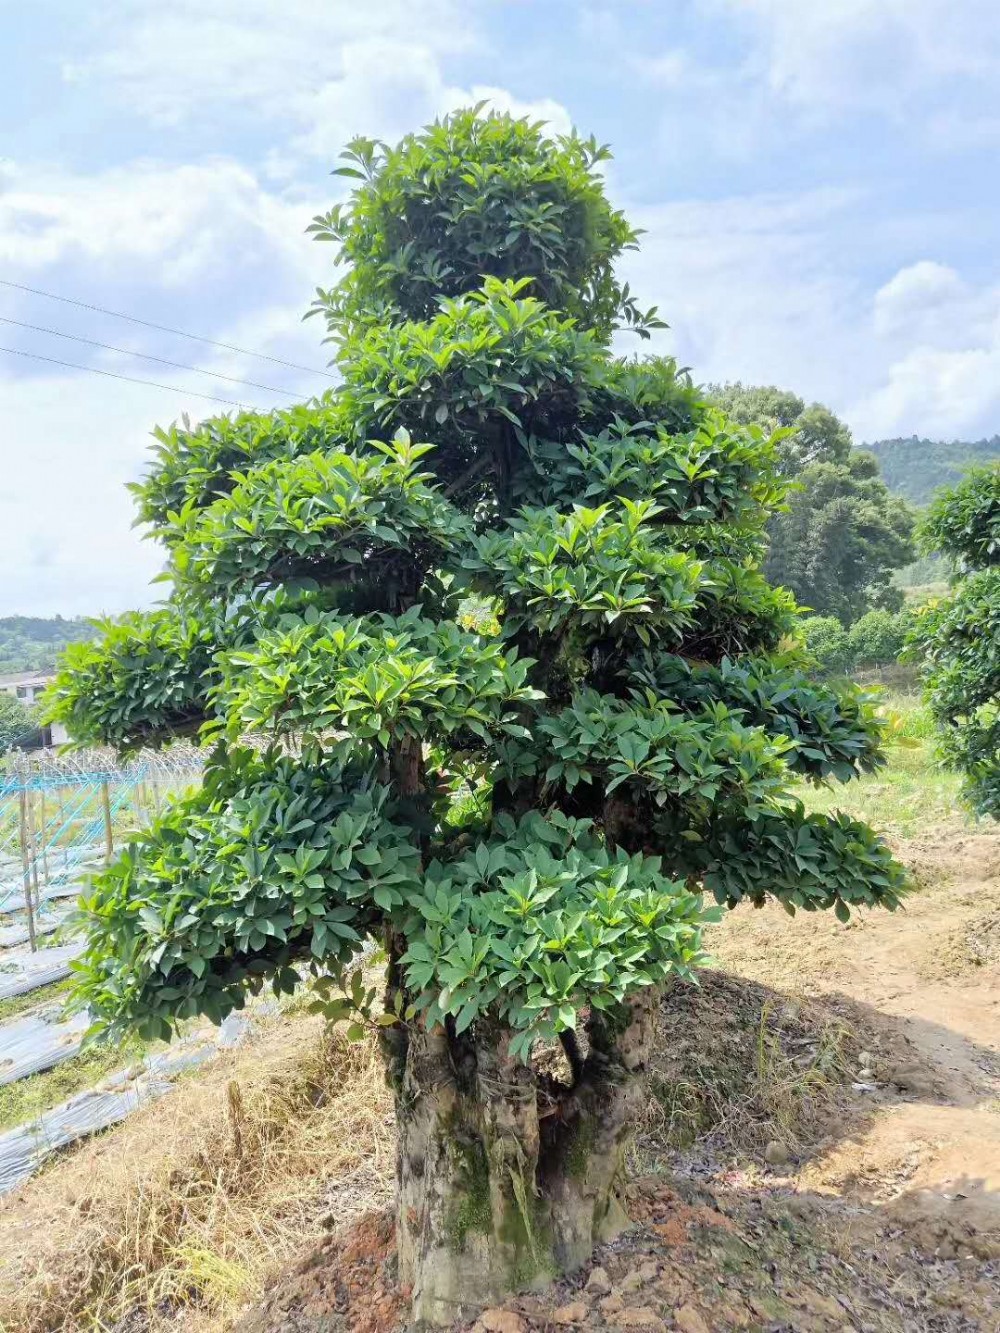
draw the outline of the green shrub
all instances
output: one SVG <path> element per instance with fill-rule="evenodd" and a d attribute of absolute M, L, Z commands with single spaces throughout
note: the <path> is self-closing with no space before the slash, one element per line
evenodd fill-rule
<path fill-rule="evenodd" d="M 905 610 L 894 613 L 884 610 L 873 610 L 856 620 L 848 632 L 848 647 L 853 664 L 860 667 L 886 665 L 898 661 L 907 643 L 914 624 L 913 612 Z"/>
<path fill-rule="evenodd" d="M 853 668 L 854 660 L 848 633 L 838 619 L 832 616 L 812 616 L 801 619 L 798 627 L 809 655 L 816 663 L 824 674 L 835 675 L 846 674 Z"/>

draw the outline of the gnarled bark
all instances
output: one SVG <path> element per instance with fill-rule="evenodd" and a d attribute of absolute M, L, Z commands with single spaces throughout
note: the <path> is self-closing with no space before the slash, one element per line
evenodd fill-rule
<path fill-rule="evenodd" d="M 636 997 L 615 1022 L 595 1013 L 586 1024 L 590 1047 L 573 1086 L 558 1084 L 510 1057 L 510 1033 L 496 1028 L 457 1038 L 446 1030 L 410 1030 L 397 1092 L 398 1146 L 398 1251 L 401 1283 L 412 1288 L 412 1315 L 417 1324 L 443 1326 L 509 1294 L 584 1264 L 595 1245 L 617 1233 L 627 1221 L 617 1193 L 625 1148 L 643 1098 L 643 1078 L 653 1037 L 657 993 L 650 989 Z"/>

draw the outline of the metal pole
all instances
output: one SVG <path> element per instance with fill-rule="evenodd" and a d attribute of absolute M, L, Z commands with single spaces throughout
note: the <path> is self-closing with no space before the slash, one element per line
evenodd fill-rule
<path fill-rule="evenodd" d="M 105 836 L 105 865 L 110 864 L 114 851 L 112 819 L 110 805 L 108 782 L 101 782 L 101 801 L 103 813 Z"/>
<path fill-rule="evenodd" d="M 19 795 L 20 829 L 20 838 L 25 904 L 26 908 L 30 947 L 32 952 L 37 951 L 33 909 L 31 894 L 31 882 L 28 845 L 27 794 L 22 785 Z"/>

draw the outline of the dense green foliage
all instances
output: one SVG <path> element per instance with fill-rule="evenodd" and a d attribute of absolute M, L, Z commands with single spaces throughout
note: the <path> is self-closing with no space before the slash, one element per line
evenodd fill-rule
<path fill-rule="evenodd" d="M 37 728 L 36 710 L 30 708 L 11 694 L 0 691 L 0 754 L 5 753 L 10 747 L 34 732 Z"/>
<path fill-rule="evenodd" d="M 441 301 L 479 291 L 484 274 L 504 280 L 530 277 L 534 295 L 552 311 L 561 311 L 605 341 L 622 324 L 641 330 L 662 326 L 652 311 L 641 313 L 628 290 L 616 281 L 613 263 L 624 250 L 636 248 L 637 232 L 608 203 L 597 167 L 611 155 L 606 147 L 574 136 L 554 142 L 541 136 L 536 125 L 506 117 L 472 115 L 437 124 L 393 149 L 374 140 L 355 139 L 338 174 L 360 181 L 348 205 L 337 205 L 311 227 L 319 239 L 337 244 L 337 262 L 350 266 L 338 286 L 319 296 L 316 308 L 325 314 L 332 336 L 340 340 L 372 326 L 397 325 L 406 320 L 433 322 Z"/>
<path fill-rule="evenodd" d="M 900 661 L 908 647 L 915 622 L 913 611 L 905 608 L 897 612 L 878 609 L 867 612 L 846 629 L 836 617 L 814 616 L 804 618 L 800 625 L 805 645 L 811 657 L 826 675 L 838 676 L 857 670 L 889 665 Z"/>
<path fill-rule="evenodd" d="M 904 596 L 892 582 L 893 571 L 907 563 L 912 554 L 912 517 L 905 503 L 889 495 L 872 456 L 854 451 L 844 463 L 817 462 L 806 466 L 797 476 L 798 488 L 789 495 L 787 511 L 776 516 L 769 527 L 770 544 L 763 571 L 769 580 L 790 588 L 800 602 L 823 614 L 835 615 L 847 625 L 872 608 L 899 609 Z"/>
<path fill-rule="evenodd" d="M 730 420 L 744 425 L 757 424 L 771 431 L 785 431 L 781 446 L 785 469 L 794 475 L 810 464 L 818 462 L 845 463 L 853 448 L 850 431 L 831 410 L 819 403 L 807 404 L 794 393 L 771 386 L 746 385 L 737 382 L 720 385 L 708 385 L 705 390 L 710 399 L 724 409 Z"/>
<path fill-rule="evenodd" d="M 1000 434 L 975 441 L 938 441 L 916 437 L 883 439 L 864 446 L 878 458 L 882 475 L 890 490 L 914 505 L 922 507 L 930 502 L 938 490 L 956 485 L 970 466 L 988 464 L 1000 457 Z"/>
<path fill-rule="evenodd" d="M 0 617 L 0 675 L 32 671 L 42 672 L 55 669 L 59 655 L 67 644 L 95 638 L 99 631 L 88 621 L 83 619 L 45 618 L 21 616 Z"/>
<path fill-rule="evenodd" d="M 175 807 L 98 880 L 85 910 L 91 933 L 78 988 L 104 1026 L 142 1025 L 157 1034 L 181 1015 L 222 1016 L 267 981 L 284 991 L 312 971 L 339 977 L 366 935 L 382 933 L 391 959 L 388 1023 L 445 1022 L 449 1032 L 509 1033 L 523 1059 L 536 1040 L 570 1033 L 580 1012 L 614 1005 L 671 974 L 686 975 L 700 962 L 701 884 L 725 905 L 779 898 L 790 910 L 898 903 L 904 875 L 874 833 L 847 818 L 806 815 L 791 795 L 797 776 L 844 781 L 881 764 L 882 725 L 868 697 L 845 686 L 820 685 L 783 646 L 797 625 L 792 595 L 769 586 L 759 569 L 766 521 L 782 495 L 782 438 L 709 408 L 671 362 L 613 357 L 608 344 L 614 328 L 649 326 L 612 268 L 635 234 L 606 202 L 596 146 L 546 136 L 528 122 L 461 112 L 392 148 L 358 141 L 348 156 L 356 192 L 316 227 L 351 267 L 322 300 L 345 383 L 313 407 L 163 432 L 138 505 L 169 551 L 173 596 L 166 609 L 109 626 L 102 642 L 76 650 L 58 680 L 56 712 L 85 741 L 102 737 L 122 748 L 199 730 L 211 750 L 204 791 Z M 490 609 L 474 630 L 463 612 L 471 593 Z M 365 1003 L 352 988 L 329 1012 Z"/>
<path fill-rule="evenodd" d="M 896 612 L 879 609 L 868 612 L 851 625 L 848 638 L 854 665 L 861 668 L 891 664 L 899 660 L 907 644 L 914 625 L 914 612 L 906 608 Z"/>
<path fill-rule="evenodd" d="M 959 563 L 951 594 L 920 609 L 914 638 L 925 654 L 924 674 L 929 702 L 941 732 L 943 754 L 947 762 L 964 776 L 966 796 L 977 812 L 1000 818 L 1000 462 L 988 467 L 973 469 L 955 489 L 936 500 L 925 519 L 923 535 L 927 544 Z"/>
<path fill-rule="evenodd" d="M 783 511 L 774 515 L 767 527 L 768 549 L 762 570 L 769 581 L 790 588 L 798 601 L 824 617 L 832 616 L 847 625 L 870 609 L 899 610 L 903 599 L 891 576 L 912 558 L 913 517 L 905 502 L 890 494 L 871 455 L 853 448 L 849 429 L 828 408 L 815 403 L 807 407 L 799 397 L 771 386 L 736 385 L 709 386 L 707 392 L 733 419 L 787 432 L 780 445 L 783 470 L 795 481 Z"/>
<path fill-rule="evenodd" d="M 850 647 L 847 630 L 836 616 L 807 616 L 800 622 L 799 629 L 806 649 L 810 657 L 825 675 L 839 676 L 847 673 L 853 668 L 853 657 Z"/>
<path fill-rule="evenodd" d="M 971 470 L 959 485 L 938 499 L 930 506 L 922 524 L 922 536 L 926 545 L 958 562 L 967 570 L 1000 565 L 1000 460 L 994 465 Z"/>

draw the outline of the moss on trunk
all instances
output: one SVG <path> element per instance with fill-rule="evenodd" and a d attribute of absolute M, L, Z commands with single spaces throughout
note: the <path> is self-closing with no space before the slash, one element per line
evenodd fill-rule
<path fill-rule="evenodd" d="M 607 1023 L 593 1019 L 594 1041 L 572 1088 L 516 1062 L 509 1054 L 510 1033 L 494 1030 L 457 1041 L 445 1031 L 410 1030 L 403 1079 L 397 1089 L 399 1202 L 398 1237 L 401 1282 L 412 1289 L 412 1314 L 417 1325 L 441 1326 L 474 1314 L 478 1308 L 585 1263 L 595 1245 L 617 1233 L 627 1220 L 618 1195 L 625 1148 L 642 1098 L 645 1069 L 652 1037 L 655 995 L 645 992 L 629 1008 L 611 1041 Z"/>

